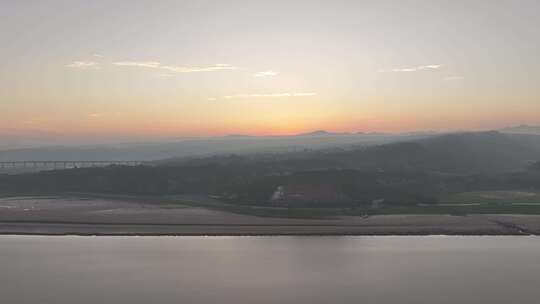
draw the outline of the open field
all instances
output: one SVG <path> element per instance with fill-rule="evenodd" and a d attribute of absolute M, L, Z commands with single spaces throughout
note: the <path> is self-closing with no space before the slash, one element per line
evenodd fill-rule
<path fill-rule="evenodd" d="M 472 204 L 476 203 L 479 204 L 512 204 L 516 205 L 523 204 L 536 204 L 540 205 L 540 192 L 512 190 L 514 191 L 485 191 L 465 192 L 451 195 L 444 197 L 441 201 L 441 203 L 450 204 Z"/>
<path fill-rule="evenodd" d="M 334 216 L 364 216 L 411 214 L 458 215 L 485 214 L 523 214 L 525 215 L 536 214 L 540 215 L 540 203 L 534 203 L 534 200 L 505 203 L 492 203 L 488 202 L 472 203 L 466 200 L 460 201 L 446 201 L 436 204 L 400 205 L 396 205 L 392 206 L 388 205 L 374 209 L 370 207 L 342 208 L 288 208 L 272 206 L 271 207 L 228 204 L 214 200 L 200 197 L 181 196 L 167 198 L 182 204 L 197 207 L 203 206 L 204 207 L 236 213 L 253 215 L 263 217 L 315 218 Z"/>
<path fill-rule="evenodd" d="M 284 235 L 288 234 L 303 235 L 408 235 L 446 234 L 451 235 L 499 235 L 540 234 L 540 215 L 485 215 L 475 214 L 464 216 L 457 216 L 445 214 L 394 214 L 362 215 L 331 209 L 324 217 L 319 209 L 315 209 L 316 216 L 308 210 L 298 211 L 291 209 L 295 217 L 273 217 L 268 214 L 270 208 L 252 208 L 252 213 L 260 212 L 265 215 L 240 214 L 240 210 L 226 210 L 229 206 L 205 197 L 191 196 L 177 197 L 165 199 L 153 198 L 144 198 L 84 196 L 44 196 L 42 197 L 12 197 L 0 199 L 0 234 L 70 234 L 93 235 L 107 234 L 114 235 Z M 308 216 L 303 218 L 299 216 L 302 212 Z M 406 211 L 395 209 L 393 212 Z M 423 209 L 428 207 L 410 207 Z M 285 212 L 282 207 L 279 212 Z"/>

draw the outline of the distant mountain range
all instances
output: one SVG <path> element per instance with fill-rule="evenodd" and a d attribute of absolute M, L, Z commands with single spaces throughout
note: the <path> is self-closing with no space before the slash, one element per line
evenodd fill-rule
<path fill-rule="evenodd" d="M 201 138 L 153 139 L 155 141 L 99 144 L 84 144 L 76 142 L 66 145 L 53 134 L 43 134 L 37 131 L 19 130 L 9 130 L 0 133 L 0 161 L 39 160 L 107 160 L 114 161 L 131 160 L 150 161 L 189 157 L 201 157 L 231 154 L 248 154 L 302 152 L 307 150 L 336 149 L 346 150 L 351 155 L 339 155 L 345 159 L 356 158 L 355 154 L 366 154 L 373 153 L 371 161 L 374 162 L 384 154 L 388 154 L 387 163 L 406 157 L 426 162 L 431 159 L 444 159 L 448 164 L 450 159 L 456 159 L 460 154 L 464 161 L 469 158 L 472 165 L 484 163 L 491 159 L 485 155 L 501 155 L 492 165 L 498 167 L 514 162 L 508 161 L 501 156 L 502 152 L 507 156 L 515 155 L 517 159 L 526 156 L 532 159 L 536 156 L 529 154 L 530 143 L 523 143 L 535 135 L 540 135 L 540 127 L 523 125 L 494 132 L 467 133 L 443 135 L 431 132 L 399 134 L 371 133 L 344 133 L 321 130 L 289 136 L 257 136 L 241 135 Z M 8 149 L 4 147 L 11 142 L 22 144 L 32 141 L 42 140 L 43 147 Z M 371 146 L 382 146 L 368 151 L 363 148 Z M 518 157 L 519 152 L 527 154 Z M 441 154 L 437 158 L 434 153 Z M 357 152 L 350 152 L 360 148 Z M 400 143 L 395 145 L 385 144 Z"/>
<path fill-rule="evenodd" d="M 392 171 L 409 170 L 438 173 L 467 174 L 503 172 L 522 170 L 532 166 L 536 162 L 540 161 L 540 136 L 527 134 L 507 134 L 495 131 L 483 132 L 457 133 L 426 137 L 408 138 L 403 137 L 402 140 L 374 145 L 357 146 L 346 149 L 329 149 L 290 153 L 283 153 L 276 157 L 269 158 L 279 167 L 286 166 L 291 162 L 301 164 L 302 170 L 341 169 L 351 169 L 365 171 Z M 233 158 L 226 156 L 208 158 L 199 158 L 185 162 L 177 162 L 173 159 L 160 163 L 165 165 L 190 164 L 231 163 L 242 159 L 241 157 Z M 288 171 L 298 171 L 300 167 L 287 167 Z M 256 162 L 258 158 L 255 154 L 251 159 Z M 263 156 L 259 159 L 263 161 L 268 158 Z"/>
<path fill-rule="evenodd" d="M 329 132 L 325 130 L 315 130 L 315 131 L 299 134 L 295 136 L 335 136 L 348 135 L 352 135 L 355 133 L 341 132 L 343 133 L 336 132 Z"/>
<path fill-rule="evenodd" d="M 308 149 L 323 149 L 335 147 L 368 146 L 383 144 L 398 141 L 427 137 L 427 134 L 408 134 L 404 135 L 380 134 L 358 134 L 332 133 L 324 131 L 317 131 L 312 133 L 289 136 L 255 136 L 235 135 L 219 137 L 179 139 L 167 142 L 151 142 L 95 145 L 66 146 L 62 145 L 31 148 L 11 149 L 0 151 L 0 161 L 35 160 L 108 160 L 114 161 L 129 160 L 151 161 L 172 158 L 199 156 L 208 156 L 224 154 L 277 153 L 301 151 Z"/>
<path fill-rule="evenodd" d="M 519 126 L 506 128 L 499 130 L 499 131 L 503 133 L 522 134 L 529 134 L 540 135 L 540 126 L 521 125 Z"/>
<path fill-rule="evenodd" d="M 383 168 L 411 168 L 434 171 L 464 173 L 522 170 L 536 161 L 540 160 L 540 136 L 527 134 L 508 134 L 492 131 L 491 132 L 463 133 L 449 134 L 405 142 L 393 143 L 357 151 L 348 151 L 336 154 L 333 158 L 358 167 L 367 166 L 371 167 L 375 166 Z"/>
<path fill-rule="evenodd" d="M 386 136 L 392 135 L 396 135 L 396 134 L 379 132 L 358 132 L 354 133 L 348 132 L 331 132 L 324 130 L 317 130 L 312 132 L 306 133 L 302 133 L 297 135 L 295 135 L 300 137 L 307 136 L 343 136 L 364 135 L 376 135 L 381 136 L 388 135 Z M 425 134 L 429 133 L 434 134 L 430 132 L 412 132 L 410 133 L 406 133 L 398 134 L 399 135 L 412 135 Z"/>

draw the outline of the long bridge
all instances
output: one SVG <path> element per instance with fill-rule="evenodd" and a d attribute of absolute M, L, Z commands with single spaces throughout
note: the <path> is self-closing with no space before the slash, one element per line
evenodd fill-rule
<path fill-rule="evenodd" d="M 53 160 L 55 161 L 47 160 L 24 160 L 22 161 L 0 161 L 0 168 L 4 169 L 11 168 L 39 168 L 64 169 L 71 168 L 94 167 L 100 167 L 113 165 L 132 166 L 136 166 L 146 164 L 150 162 L 134 160 L 126 161 L 104 160 Z"/>

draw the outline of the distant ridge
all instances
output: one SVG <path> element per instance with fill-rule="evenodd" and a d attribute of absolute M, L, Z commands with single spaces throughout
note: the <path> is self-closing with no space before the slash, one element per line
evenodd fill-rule
<path fill-rule="evenodd" d="M 540 161 L 537 162 L 532 165 L 531 165 L 529 169 L 531 170 L 540 172 Z"/>
<path fill-rule="evenodd" d="M 540 135 L 540 126 L 520 125 L 518 126 L 501 129 L 500 132 L 504 133 L 521 134 L 529 134 Z"/>
<path fill-rule="evenodd" d="M 347 135 L 351 135 L 351 133 L 343 132 L 344 133 L 329 132 L 325 130 L 316 130 L 311 132 L 298 134 L 295 136 L 332 136 Z"/>
<path fill-rule="evenodd" d="M 362 135 L 371 136 L 386 136 L 407 135 L 411 136 L 422 135 L 436 135 L 439 133 L 432 131 L 424 131 L 414 132 L 396 133 L 374 132 L 364 132 L 360 131 L 356 132 L 331 132 L 324 130 L 316 130 L 311 132 L 305 133 L 301 133 L 294 136 L 353 136 L 357 135 L 362 136 Z"/>
<path fill-rule="evenodd" d="M 533 161 L 538 161 L 540 157 L 540 136 L 517 134 L 505 134 L 495 131 L 488 132 L 471 132 L 446 134 L 414 140 L 384 144 L 363 149 L 341 152 L 334 155 L 333 159 L 358 167 L 399 168 L 411 168 L 442 172 L 466 173 L 481 172 L 509 171 L 526 168 Z"/>

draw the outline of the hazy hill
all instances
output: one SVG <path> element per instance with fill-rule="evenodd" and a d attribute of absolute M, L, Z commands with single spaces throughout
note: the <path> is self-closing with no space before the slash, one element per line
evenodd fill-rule
<path fill-rule="evenodd" d="M 537 162 L 532 165 L 531 165 L 529 169 L 533 171 L 537 171 L 540 172 L 540 161 Z"/>
<path fill-rule="evenodd" d="M 356 168 L 406 169 L 411 168 L 425 170 L 432 170 L 444 172 L 463 173 L 510 171 L 523 169 L 535 161 L 540 160 L 540 136 L 526 135 L 504 134 L 494 131 L 492 132 L 449 134 L 413 141 L 388 144 L 361 150 L 338 153 L 327 156 Z"/>
<path fill-rule="evenodd" d="M 493 173 L 524 170 L 532 164 L 540 160 L 540 136 L 515 134 L 504 134 L 496 131 L 486 132 L 449 134 L 417 139 L 412 139 L 372 146 L 354 147 L 347 149 L 326 149 L 285 153 L 267 156 L 263 155 L 256 155 L 248 158 L 223 156 L 203 157 L 181 161 L 170 160 L 161 162 L 163 166 L 201 165 L 216 164 L 238 167 L 257 164 L 266 168 L 266 172 L 295 172 L 303 170 L 351 169 L 369 172 L 386 171 L 398 172 L 403 171 L 431 172 L 453 174 L 470 174 Z"/>
<path fill-rule="evenodd" d="M 233 202 L 266 204 L 277 187 L 284 185 L 296 191 L 318 193 L 318 189 L 326 189 L 330 193 L 355 201 L 366 202 L 381 198 L 398 203 L 409 202 L 433 202 L 438 195 L 450 191 L 472 191 L 478 189 L 503 189 L 507 187 L 515 189 L 537 187 L 539 176 L 532 170 L 517 172 L 528 167 L 534 170 L 538 165 L 530 166 L 540 160 L 540 136 L 505 134 L 494 132 L 451 134 L 360 148 L 323 150 L 280 154 L 278 158 L 258 155 L 246 156 L 225 156 L 201 158 L 183 162 L 164 163 L 160 165 L 131 167 L 117 166 L 42 172 L 37 174 L 28 174 L 9 176 L 0 176 L 0 192 L 22 191 L 51 192 L 62 191 L 143 194 L 165 194 L 194 193 L 219 195 Z"/>
<path fill-rule="evenodd" d="M 540 126 L 539 126 L 520 125 L 520 126 L 505 128 L 500 130 L 500 132 L 504 133 L 517 134 L 525 134 L 540 135 Z"/>
<path fill-rule="evenodd" d="M 463 174 L 499 172 L 522 170 L 540 159 L 540 136 L 516 134 L 505 134 L 494 131 L 489 132 L 465 133 L 450 134 L 420 138 L 404 138 L 400 141 L 375 145 L 354 146 L 347 149 L 323 149 L 280 154 L 269 157 L 258 155 L 249 158 L 223 156 L 207 157 L 199 157 L 191 160 L 179 161 L 172 159 L 159 163 L 163 165 L 185 165 L 222 164 L 242 166 L 259 162 L 269 168 L 273 167 L 285 172 L 293 172 L 299 170 L 354 169 L 367 171 L 398 170 L 430 171 Z"/>
<path fill-rule="evenodd" d="M 70 147 L 52 147 L 17 149 L 0 151 L 0 161 L 35 160 L 134 160 L 151 161 L 172 158 L 196 156 L 207 156 L 236 153 L 237 154 L 302 151 L 306 149 L 322 149 L 332 147 L 357 146 L 369 146 L 423 137 L 427 135 L 377 135 L 324 133 L 316 132 L 316 133 L 293 136 L 231 136 L 180 140 L 173 142 L 151 143 L 137 143 L 101 145 Z"/>

